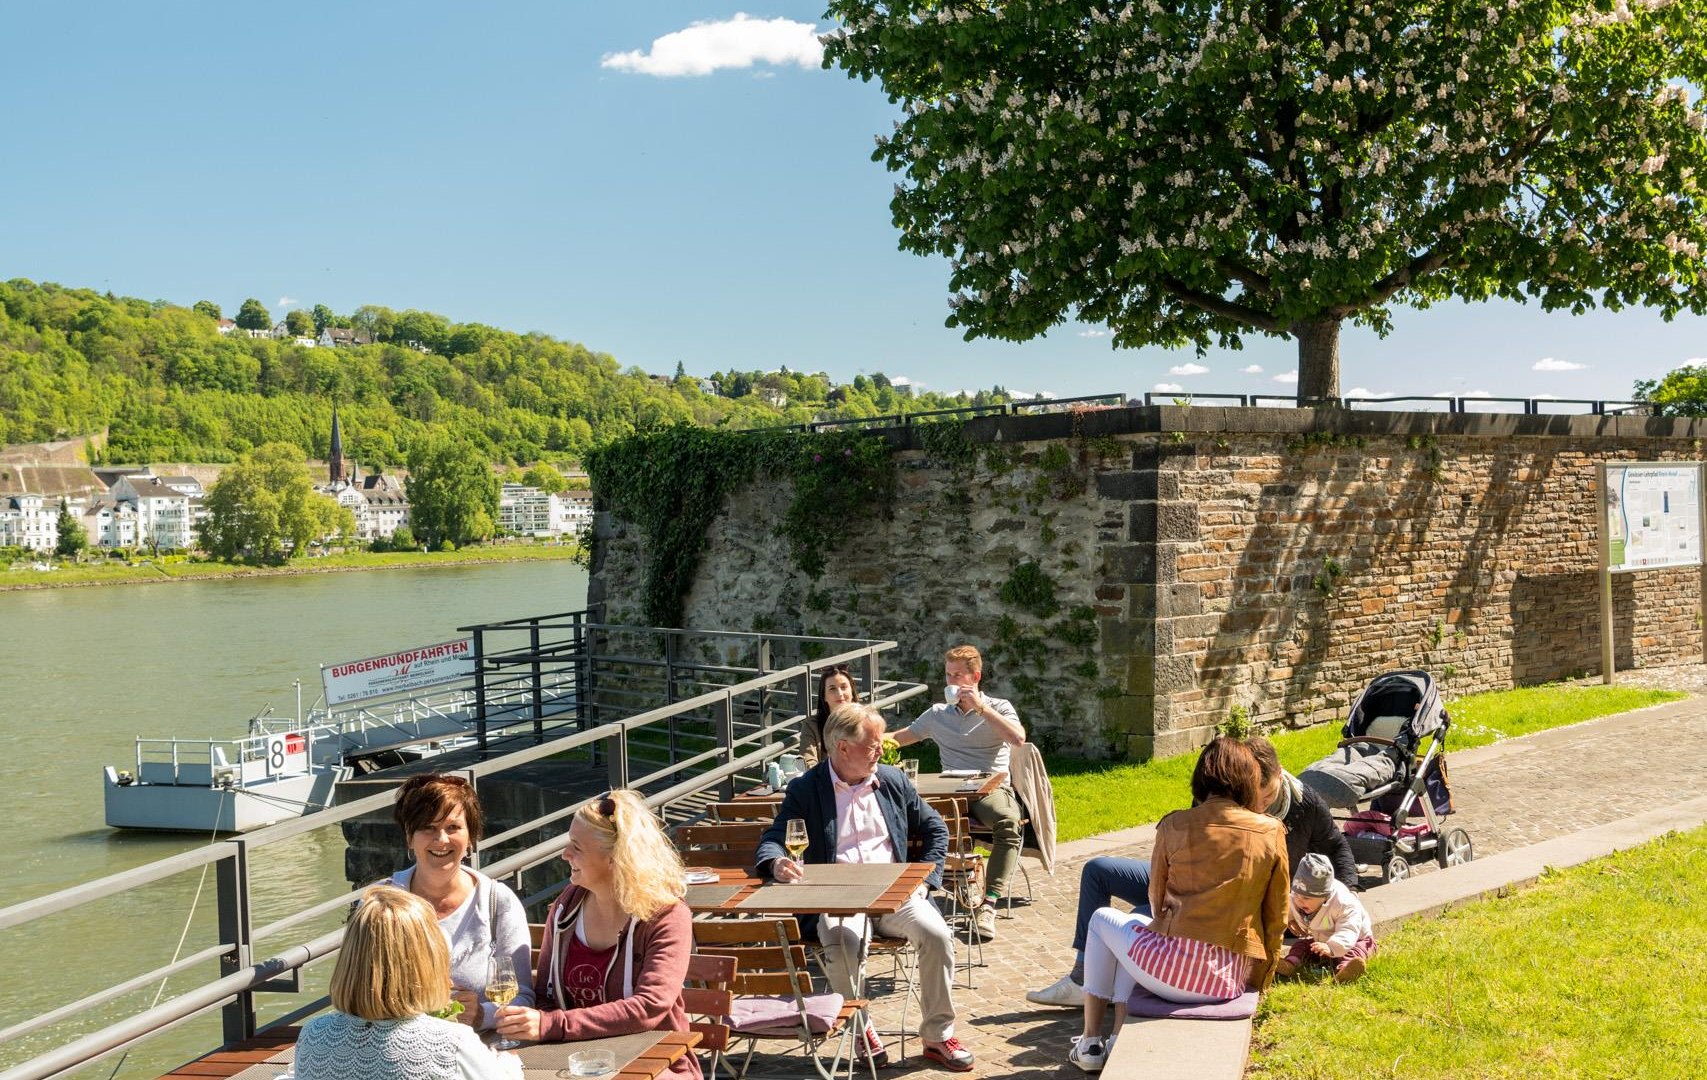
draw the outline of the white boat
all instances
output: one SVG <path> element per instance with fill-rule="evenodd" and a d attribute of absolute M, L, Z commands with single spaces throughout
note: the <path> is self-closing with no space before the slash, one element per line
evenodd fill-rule
<path fill-rule="evenodd" d="M 250 720 L 248 735 L 231 739 L 137 738 L 132 768 L 104 767 L 105 820 L 109 827 L 229 834 L 243 832 L 322 809 L 332 802 L 337 783 L 351 776 L 465 747 L 476 742 L 477 714 L 474 688 L 466 680 L 473 667 L 458 655 L 467 650 L 455 641 L 323 668 L 328 700 L 339 704 L 302 715 L 299 701 L 296 718 L 273 717 L 268 709 Z M 537 694 L 531 686 L 485 687 L 489 734 L 533 715 L 560 717 L 574 709 L 573 674 L 562 672 L 543 677 Z"/>

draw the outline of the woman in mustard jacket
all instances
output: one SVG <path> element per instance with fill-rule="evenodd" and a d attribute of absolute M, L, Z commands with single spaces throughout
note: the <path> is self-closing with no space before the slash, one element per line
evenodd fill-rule
<path fill-rule="evenodd" d="M 1260 812 L 1261 794 L 1258 765 L 1250 749 L 1237 740 L 1219 736 L 1201 752 L 1191 780 L 1194 806 L 1165 816 L 1157 826 L 1150 885 L 1153 920 L 1103 907 L 1092 917 L 1086 940 L 1084 1026 L 1068 1059 L 1085 1071 L 1100 1071 L 1111 1042 L 1100 1035 L 1108 1002 L 1115 1002 L 1115 1032 L 1124 1024 L 1127 1000 L 1135 984 L 1164 999 L 1184 1003 L 1227 1002 L 1249 989 L 1264 990 L 1272 979 L 1286 923 L 1289 881 L 1283 824 Z"/>

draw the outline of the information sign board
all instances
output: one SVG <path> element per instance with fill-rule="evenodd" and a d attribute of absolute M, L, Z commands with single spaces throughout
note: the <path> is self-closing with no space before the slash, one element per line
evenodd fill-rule
<path fill-rule="evenodd" d="M 1700 467 L 1694 464 L 1632 463 L 1607 465 L 1605 472 L 1606 529 L 1608 568 L 1614 572 L 1656 568 L 1700 565 L 1702 553 Z"/>
<path fill-rule="evenodd" d="M 331 707 L 369 698 L 398 693 L 472 677 L 474 671 L 472 639 L 461 639 L 400 651 L 392 654 L 321 667 L 326 705 Z"/>

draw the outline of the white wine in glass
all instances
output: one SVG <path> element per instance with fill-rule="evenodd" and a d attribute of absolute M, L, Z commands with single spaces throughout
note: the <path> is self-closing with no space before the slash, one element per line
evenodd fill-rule
<path fill-rule="evenodd" d="M 787 820 L 785 828 L 785 846 L 794 862 L 802 864 L 802 881 L 804 878 L 804 866 L 802 859 L 809 845 L 806 823 L 804 819 L 796 818 Z"/>
<path fill-rule="evenodd" d="M 485 990 L 486 997 L 501 1008 L 515 999 L 519 989 L 516 975 L 512 961 L 509 956 L 495 955 L 490 960 L 488 981 Z M 494 1050 L 517 1049 L 522 1044 L 502 1037 L 491 1045 Z"/>

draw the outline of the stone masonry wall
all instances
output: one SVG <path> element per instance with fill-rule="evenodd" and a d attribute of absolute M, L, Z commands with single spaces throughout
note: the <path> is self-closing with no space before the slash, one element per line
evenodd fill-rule
<path fill-rule="evenodd" d="M 964 640 L 986 651 L 988 688 L 1015 701 L 1033 739 L 1047 748 L 1142 758 L 1179 752 L 1204 742 L 1235 705 L 1264 725 L 1341 721 L 1351 698 L 1377 673 L 1407 666 L 1428 669 L 1449 695 L 1553 679 L 1600 669 L 1594 473 L 1598 461 L 1698 460 L 1703 422 L 1640 417 L 1571 417 L 1152 407 L 971 421 L 959 443 L 894 431 L 901 477 L 893 508 L 847 523 L 845 540 L 816 583 L 794 569 L 774 530 L 791 497 L 786 487 L 759 481 L 736 497 L 715 527 L 686 609 L 688 626 L 892 638 L 901 643 L 888 671 L 939 685 L 941 651 Z M 1644 666 L 1700 657 L 1699 571 L 1690 568 L 1614 578 L 1616 666 Z M 637 618 L 642 539 L 628 525 L 601 513 L 591 598 L 613 623 Z"/>

